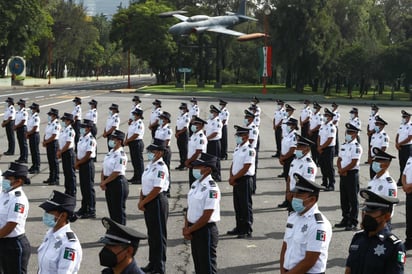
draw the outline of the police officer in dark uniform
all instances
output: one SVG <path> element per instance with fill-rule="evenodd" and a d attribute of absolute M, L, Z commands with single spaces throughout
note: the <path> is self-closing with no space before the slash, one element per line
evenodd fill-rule
<path fill-rule="evenodd" d="M 29 202 L 22 188 L 23 184 L 28 180 L 27 176 L 28 172 L 27 166 L 19 163 L 11 163 L 9 169 L 3 173 L 2 192 L 0 195 L 0 224 L 0 273 L 27 273 L 27 267 L 30 256 L 30 244 L 25 235 L 25 225 L 29 209 Z"/>
<path fill-rule="evenodd" d="M 51 108 L 49 112 L 47 113 L 48 117 L 48 122 L 45 133 L 43 143 L 43 147 L 46 147 L 47 152 L 47 156 L 49 167 L 49 178 L 42 182 L 51 185 L 59 185 L 59 165 L 57 157 L 57 151 L 59 146 L 58 141 L 60 133 L 60 125 L 58 121 L 59 112 L 57 109 Z"/>
<path fill-rule="evenodd" d="M 8 144 L 8 148 L 6 152 L 4 152 L 4 155 L 14 155 L 15 145 L 15 136 L 13 130 L 14 125 L 15 121 L 15 116 L 16 114 L 14 106 L 14 99 L 10 97 L 8 97 L 5 101 L 7 105 L 6 110 L 5 108 L 4 116 L 2 124 L 2 127 L 6 129 L 6 133 Z"/>
<path fill-rule="evenodd" d="M 404 247 L 401 240 L 389 231 L 387 223 L 391 218 L 391 214 L 393 210 L 393 205 L 399 203 L 399 199 L 386 196 L 380 195 L 368 190 L 361 190 L 360 194 L 365 200 L 364 204 L 365 206 L 362 210 L 362 221 L 361 225 L 363 229 L 355 234 L 349 247 L 349 255 L 346 262 L 346 274 L 371 274 L 404 273 L 405 255 Z"/>
<path fill-rule="evenodd" d="M 121 131 L 115 130 L 109 137 L 108 145 L 111 149 L 106 155 L 104 159 L 102 172 L 101 173 L 101 179 L 100 188 L 105 191 L 105 196 L 109 212 L 110 218 L 121 224 L 126 224 L 126 202 L 129 192 L 129 186 L 125 175 L 127 163 L 128 160 L 123 148 L 123 142 L 126 135 Z"/>
<path fill-rule="evenodd" d="M 27 111 L 25 107 L 26 101 L 22 99 L 21 99 L 16 103 L 19 107 L 18 111 L 16 112 L 16 116 L 14 128 L 13 128 L 16 132 L 19 147 L 20 153 L 20 157 L 15 161 L 18 162 L 23 163 L 27 163 L 28 153 L 28 149 L 26 136 L 27 128 L 28 115 Z"/>
<path fill-rule="evenodd" d="M 145 235 L 133 229 L 120 224 L 106 217 L 102 218 L 102 223 L 106 230 L 104 237 L 100 238 L 99 242 L 104 244 L 104 248 L 100 251 L 99 256 L 100 265 L 108 267 L 101 272 L 104 274 L 113 274 L 117 273 L 126 274 L 145 274 L 138 266 L 134 257 L 138 249 L 140 240 L 147 239 Z"/>
<path fill-rule="evenodd" d="M 144 216 L 148 234 L 149 250 L 149 264 L 141 269 L 147 273 L 165 273 L 167 241 L 167 221 L 169 213 L 169 205 L 167 195 L 167 191 L 170 185 L 168 169 L 162 158 L 166 148 L 164 140 L 154 139 L 153 143 L 147 147 L 149 162 L 144 171 L 142 177 L 142 187 L 138 204 L 139 210 L 144 211 Z"/>
<path fill-rule="evenodd" d="M 40 137 L 39 130 L 40 124 L 39 110 L 39 105 L 33 102 L 30 108 L 31 114 L 28 120 L 26 136 L 29 140 L 29 144 L 31 157 L 32 161 L 32 165 L 29 169 L 29 174 L 38 174 L 40 171 L 40 149 L 39 151 Z"/>

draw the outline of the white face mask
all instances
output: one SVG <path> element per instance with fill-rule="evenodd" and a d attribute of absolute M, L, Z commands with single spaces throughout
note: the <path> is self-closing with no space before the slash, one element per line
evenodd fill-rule
<path fill-rule="evenodd" d="M 180 115 L 183 115 L 185 113 L 184 110 L 180 109 L 182 110 L 179 110 Z"/>
<path fill-rule="evenodd" d="M 316 108 L 312 108 L 312 112 L 315 113 L 317 112 L 317 109 Z"/>
<path fill-rule="evenodd" d="M 209 114 L 209 119 L 214 119 L 214 114 L 212 113 Z"/>
<path fill-rule="evenodd" d="M 375 109 L 374 111 L 373 109 L 371 112 L 371 115 L 375 115 L 376 113 Z"/>
<path fill-rule="evenodd" d="M 402 121 L 401 119 L 402 124 L 406 124 L 408 122 L 406 118 L 402 118 Z"/>
<path fill-rule="evenodd" d="M 352 119 L 356 118 L 355 117 L 355 114 L 354 113 L 350 113 L 351 120 Z"/>

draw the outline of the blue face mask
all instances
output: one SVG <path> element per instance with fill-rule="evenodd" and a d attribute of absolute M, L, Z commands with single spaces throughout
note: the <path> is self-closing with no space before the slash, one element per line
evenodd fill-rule
<path fill-rule="evenodd" d="M 197 130 L 197 126 L 195 125 L 191 125 L 190 129 L 191 129 L 192 132 L 196 132 Z"/>
<path fill-rule="evenodd" d="M 115 146 L 115 141 L 111 139 L 110 141 L 109 139 L 108 145 L 110 148 L 114 148 Z"/>
<path fill-rule="evenodd" d="M 57 221 L 55 218 L 55 216 L 46 212 L 44 212 L 43 218 L 43 222 L 47 227 L 52 228 L 56 225 Z"/>
<path fill-rule="evenodd" d="M 380 131 L 380 127 L 379 126 L 375 126 L 374 128 L 375 132 L 379 132 Z"/>
<path fill-rule="evenodd" d="M 376 173 L 380 172 L 382 169 L 379 162 L 374 161 L 373 163 L 372 161 L 372 170 Z"/>
<path fill-rule="evenodd" d="M 348 142 L 352 141 L 352 136 L 349 134 L 345 134 L 345 140 Z"/>
<path fill-rule="evenodd" d="M 202 175 L 200 171 L 200 169 L 193 169 L 192 171 L 192 175 L 196 178 L 194 179 L 198 179 L 202 177 Z"/>
<path fill-rule="evenodd" d="M 246 127 L 249 123 L 249 120 L 248 119 L 244 119 L 243 123 Z"/>
<path fill-rule="evenodd" d="M 111 110 L 109 110 L 108 113 L 109 116 L 113 116 L 111 115 L 113 114 Z"/>
<path fill-rule="evenodd" d="M 301 150 L 295 150 L 295 156 L 300 159 L 301 158 L 304 156 L 303 151 Z"/>
<path fill-rule="evenodd" d="M 241 136 L 236 136 L 236 140 L 235 138 L 236 144 L 240 145 L 241 143 L 242 145 L 243 140 Z"/>
<path fill-rule="evenodd" d="M 84 136 L 86 132 L 86 129 L 84 128 L 80 128 L 80 130 L 79 131 L 81 136 Z"/>
<path fill-rule="evenodd" d="M 159 126 L 162 126 L 164 123 L 165 122 L 161 119 L 159 119 L 158 122 Z"/>
<path fill-rule="evenodd" d="M 154 159 L 155 154 L 151 152 L 148 152 L 147 154 L 147 158 L 150 162 L 151 161 Z"/>
<path fill-rule="evenodd" d="M 303 200 L 299 198 L 293 198 L 291 203 L 292 205 L 293 210 L 298 213 L 300 213 L 304 211 L 305 210 L 305 206 L 303 204 Z"/>
<path fill-rule="evenodd" d="M 292 130 L 291 125 L 290 127 L 289 124 L 286 128 L 286 130 L 289 134 Z"/>
<path fill-rule="evenodd" d="M 3 192 L 7 192 L 11 190 L 12 186 L 11 188 L 11 184 L 10 180 L 3 178 L 2 183 L 2 190 Z"/>
<path fill-rule="evenodd" d="M 51 116 L 46 117 L 48 118 L 48 119 L 49 124 L 52 120 Z"/>
<path fill-rule="evenodd" d="M 66 128 L 66 125 L 64 121 L 62 121 L 61 124 L 61 126 L 63 129 Z"/>

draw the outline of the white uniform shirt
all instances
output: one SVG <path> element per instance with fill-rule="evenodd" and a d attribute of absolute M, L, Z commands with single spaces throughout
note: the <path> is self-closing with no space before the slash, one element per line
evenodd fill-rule
<path fill-rule="evenodd" d="M 260 116 L 255 114 L 255 119 L 254 117 L 253 123 L 257 126 L 255 127 L 260 127 L 260 125 L 261 121 Z"/>
<path fill-rule="evenodd" d="M 36 132 L 39 132 L 40 124 L 40 118 L 38 113 L 37 112 L 35 113 L 29 117 L 27 125 L 27 131 L 31 131 L 33 128 L 37 126 Z"/>
<path fill-rule="evenodd" d="M 347 166 L 351 163 L 353 159 L 357 159 L 356 165 L 350 170 L 359 170 L 360 161 L 362 154 L 363 151 L 361 145 L 358 143 L 356 137 L 355 139 L 348 143 L 348 142 L 343 143 L 340 148 L 338 157 L 341 158 L 341 167 L 344 168 Z"/>
<path fill-rule="evenodd" d="M 376 116 L 378 115 L 377 113 L 373 114 L 372 113 L 369 115 L 368 122 L 368 128 L 366 128 L 370 131 L 374 130 L 376 120 Z"/>
<path fill-rule="evenodd" d="M 127 138 L 129 138 L 135 134 L 138 134 L 138 137 L 134 140 L 142 140 L 144 136 L 144 124 L 142 119 L 137 119 L 139 120 L 134 121 L 129 125 L 127 134 Z"/>
<path fill-rule="evenodd" d="M 309 153 L 301 158 L 295 158 L 291 163 L 289 171 L 290 185 L 290 190 L 294 189 L 296 185 L 296 181 L 293 175 L 294 174 L 296 173 L 308 180 L 315 182 L 315 178 L 317 173 L 317 166 L 314 162 L 312 158 L 310 157 L 310 153 Z"/>
<path fill-rule="evenodd" d="M 319 110 L 319 112 L 315 113 L 312 114 L 309 121 L 310 125 L 310 130 L 312 130 L 318 126 L 318 125 L 322 125 L 323 120 L 323 116 L 322 115 Z"/>
<path fill-rule="evenodd" d="M 59 138 L 61 125 L 60 124 L 58 121 L 57 117 L 56 119 L 48 123 L 47 127 L 46 125 L 45 135 L 45 139 L 49 139 L 54 133 L 55 135 L 55 139 L 53 140 L 58 140 Z"/>
<path fill-rule="evenodd" d="M 284 238 L 287 248 L 284 257 L 284 268 L 290 270 L 294 268 L 298 263 L 304 259 L 307 251 L 316 252 L 320 252 L 319 257 L 313 267 L 306 272 L 309 273 L 321 273 L 326 271 L 326 265 L 328 257 L 328 249 L 332 236 L 332 231 L 330 223 L 326 217 L 319 211 L 317 204 L 316 204 L 302 216 L 295 212 L 291 213 L 288 218 Z"/>
<path fill-rule="evenodd" d="M 0 212 L 0 228 L 4 227 L 8 222 L 12 222 L 17 223 L 16 227 L 12 230 L 10 234 L 6 235 L 5 238 L 11 238 L 19 236 L 25 233 L 25 225 L 29 210 L 29 203 L 27 198 L 21 187 L 18 187 L 6 193 L 1 191 L 0 195 L 0 205 L 1 203 Z"/>
<path fill-rule="evenodd" d="M 103 166 L 103 172 L 104 176 L 109 176 L 114 172 L 119 172 L 119 175 L 125 175 L 128 158 L 122 147 L 121 147 L 115 151 L 112 148 L 106 155 L 104 159 Z"/>
<path fill-rule="evenodd" d="M 281 145 L 281 155 L 285 155 L 289 152 L 290 148 L 297 147 L 296 132 L 297 131 L 293 130 L 292 131 L 282 138 Z"/>
<path fill-rule="evenodd" d="M 380 177 L 378 179 L 376 174 L 373 179 L 368 182 L 368 190 L 369 190 L 379 195 L 383 195 L 397 198 L 397 185 L 396 183 L 390 175 L 388 171 L 387 171 Z"/>
<path fill-rule="evenodd" d="M 404 176 L 405 174 L 406 180 L 406 184 L 412 184 L 412 157 L 409 157 L 404 169 L 403 174 Z"/>
<path fill-rule="evenodd" d="M 108 131 L 113 127 L 115 127 L 115 130 L 119 130 L 120 120 L 118 113 L 114 113 L 116 114 L 110 115 L 108 117 L 106 123 L 105 130 Z"/>
<path fill-rule="evenodd" d="M 28 113 L 27 111 L 24 107 L 22 108 L 16 112 L 15 121 L 15 125 L 17 125 L 23 121 L 24 119 L 24 125 L 27 125 L 28 117 Z"/>
<path fill-rule="evenodd" d="M 192 119 L 194 115 L 195 116 L 199 117 L 200 110 L 197 104 L 192 105 L 189 109 L 189 118 Z"/>
<path fill-rule="evenodd" d="M 286 112 L 285 108 L 282 107 L 281 109 L 275 111 L 274 114 L 274 121 L 275 125 L 277 125 L 282 122 L 282 121 L 284 118 L 286 114 Z"/>
<path fill-rule="evenodd" d="M 218 116 L 221 121 L 222 121 L 222 125 L 227 125 L 229 121 L 230 114 L 228 110 L 226 109 L 228 108 L 224 108 L 222 109 L 221 110 L 221 111 Z"/>
<path fill-rule="evenodd" d="M 408 122 L 407 124 L 401 124 L 399 128 L 397 134 L 398 132 L 398 142 L 401 142 L 408 138 L 411 134 L 412 136 L 412 124 Z M 409 143 L 403 145 L 407 145 L 412 144 L 412 139 Z"/>
<path fill-rule="evenodd" d="M 158 127 L 155 133 L 155 138 L 158 139 L 165 141 L 167 140 L 171 140 L 171 138 L 173 134 L 173 132 L 169 125 L 170 124 L 166 124 L 162 126 L 160 126 Z"/>
<path fill-rule="evenodd" d="M 359 129 L 361 129 L 361 119 L 360 121 L 359 117 L 354 117 L 353 119 L 351 118 L 349 119 L 349 123 Z"/>
<path fill-rule="evenodd" d="M 253 142 L 251 144 L 252 148 L 256 149 L 259 135 L 259 130 L 258 126 L 255 125 L 254 122 L 252 122 L 246 127 L 249 128 L 249 140 L 253 140 Z"/>
<path fill-rule="evenodd" d="M 386 147 L 386 149 L 389 145 L 389 137 L 384 130 L 385 129 L 380 130 L 382 131 L 376 132 L 371 136 L 370 147 L 371 158 L 372 157 L 376 156 L 375 155 L 373 152 L 373 148 L 377 147 L 377 148 L 381 149 L 384 147 Z"/>
<path fill-rule="evenodd" d="M 212 119 L 208 119 L 206 124 L 205 127 L 206 136 L 208 136 L 213 133 L 216 132 L 217 132 L 217 134 L 214 138 L 210 139 L 210 141 L 215 140 L 220 140 L 222 135 L 222 124 L 218 116 L 216 116 L 216 117 Z"/>
<path fill-rule="evenodd" d="M 331 120 L 330 122 L 322 124 L 319 130 L 319 136 L 320 140 L 319 144 L 322 145 L 330 138 L 332 138 L 332 142 L 327 146 L 330 147 L 335 146 L 336 142 L 336 128 L 334 124 L 333 124 Z"/>
<path fill-rule="evenodd" d="M 187 158 L 189 159 L 195 154 L 196 150 L 202 150 L 202 152 L 206 153 L 207 148 L 207 144 L 208 142 L 203 130 L 199 130 L 198 132 L 194 132 L 190 137 L 188 143 L 188 151 Z"/>
<path fill-rule="evenodd" d="M 82 259 L 82 249 L 79 241 L 73 232 L 70 227 L 70 222 L 54 233 L 51 227 L 47 232 L 42 243 L 38 249 L 38 274 L 46 274 L 53 273 L 60 274 L 67 273 L 74 274 L 78 273 Z"/>
<path fill-rule="evenodd" d="M 77 144 L 77 159 L 79 160 L 85 157 L 85 156 L 87 152 L 91 152 L 90 158 L 95 158 L 96 156 L 96 147 L 97 143 L 95 138 L 94 138 L 90 132 L 84 136 L 80 136 L 79 141 Z"/>
<path fill-rule="evenodd" d="M 168 169 L 162 158 L 161 158 L 154 162 L 149 162 L 144 171 L 142 175 L 142 194 L 146 196 L 156 187 L 160 187 L 162 192 L 167 191 L 169 187 L 170 182 Z"/>
<path fill-rule="evenodd" d="M 73 110 L 72 112 L 73 118 L 74 119 L 80 121 L 81 121 L 82 117 L 82 112 L 81 105 L 76 105 Z M 76 117 L 77 115 L 77 119 Z"/>
<path fill-rule="evenodd" d="M 211 175 L 209 175 L 201 181 L 197 180 L 193 182 L 187 198 L 188 204 L 187 218 L 188 222 L 192 223 L 196 223 L 200 218 L 203 214 L 204 210 L 209 210 L 213 209 L 213 212 L 208 222 L 216 222 L 220 221 L 220 203 L 221 195 L 219 187 L 213 179 Z"/>
<path fill-rule="evenodd" d="M 244 166 L 246 164 L 251 164 L 248 170 L 244 175 L 247 176 L 253 176 L 255 173 L 255 158 L 256 154 L 254 149 L 250 146 L 248 141 L 247 141 L 242 145 L 237 145 L 234 151 L 233 155 L 232 170 L 231 170 L 233 175 L 237 174 Z"/>
<path fill-rule="evenodd" d="M 256 110 L 256 111 L 255 115 L 260 116 L 261 112 L 261 107 L 259 105 L 255 104 Z"/>
<path fill-rule="evenodd" d="M 159 115 L 163 113 L 162 112 L 161 108 L 156 108 L 151 111 L 150 120 L 150 124 L 152 124 L 159 120 Z"/>
<path fill-rule="evenodd" d="M 178 130 L 182 130 L 184 128 L 188 128 L 190 123 L 189 114 L 186 112 L 178 116 L 176 123 L 176 129 Z"/>
<path fill-rule="evenodd" d="M 311 117 L 312 113 L 312 111 L 310 107 L 308 106 L 306 107 L 304 107 L 301 111 L 300 116 L 300 120 L 301 122 L 306 120 L 306 119 Z"/>
<path fill-rule="evenodd" d="M 85 115 L 85 119 L 92 121 L 93 121 L 94 124 L 97 124 L 98 117 L 98 113 L 96 108 L 92 109 L 88 110 L 88 111 Z"/>
<path fill-rule="evenodd" d="M 74 145 L 75 132 L 71 125 L 69 125 L 65 127 L 67 128 L 62 128 L 59 138 L 59 148 L 62 149 L 67 142 L 70 142 L 69 149 L 74 147 L 75 143 Z"/>
<path fill-rule="evenodd" d="M 13 105 L 9 105 L 11 106 L 6 107 L 4 114 L 4 120 L 8 120 L 11 116 L 11 120 L 15 120 L 16 114 L 16 113 L 15 109 Z"/>
<path fill-rule="evenodd" d="M 337 110 L 332 112 L 335 114 L 332 119 L 332 121 L 337 128 L 339 125 L 340 118 L 340 114 Z"/>

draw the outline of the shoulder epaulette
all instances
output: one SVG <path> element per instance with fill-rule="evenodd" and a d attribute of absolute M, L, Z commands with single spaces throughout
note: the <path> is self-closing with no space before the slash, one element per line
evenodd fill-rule
<path fill-rule="evenodd" d="M 15 194 L 16 197 L 20 197 L 21 196 L 21 192 L 20 191 L 16 191 Z"/>
<path fill-rule="evenodd" d="M 72 232 L 66 232 L 66 235 L 69 241 L 72 242 L 76 241 L 76 237 L 74 233 Z"/>
<path fill-rule="evenodd" d="M 324 221 L 322 215 L 319 213 L 315 213 L 314 216 L 317 223 L 324 223 Z"/>
<path fill-rule="evenodd" d="M 164 162 L 163 161 L 159 161 L 158 164 L 159 165 L 163 166 L 164 164 Z"/>
<path fill-rule="evenodd" d="M 209 180 L 209 185 L 213 187 L 217 185 L 216 184 L 214 180 Z"/>
<path fill-rule="evenodd" d="M 388 238 L 393 244 L 397 244 L 401 242 L 401 238 L 400 240 L 396 235 L 392 234 L 391 233 L 388 237 Z"/>
<path fill-rule="evenodd" d="M 307 162 L 311 162 L 313 160 L 309 157 L 306 158 Z"/>
<path fill-rule="evenodd" d="M 120 152 L 123 157 L 125 154 L 125 153 L 126 152 L 122 151 Z"/>
<path fill-rule="evenodd" d="M 388 183 L 392 183 L 393 181 L 394 180 L 390 177 L 386 177 L 386 181 L 387 179 Z"/>

